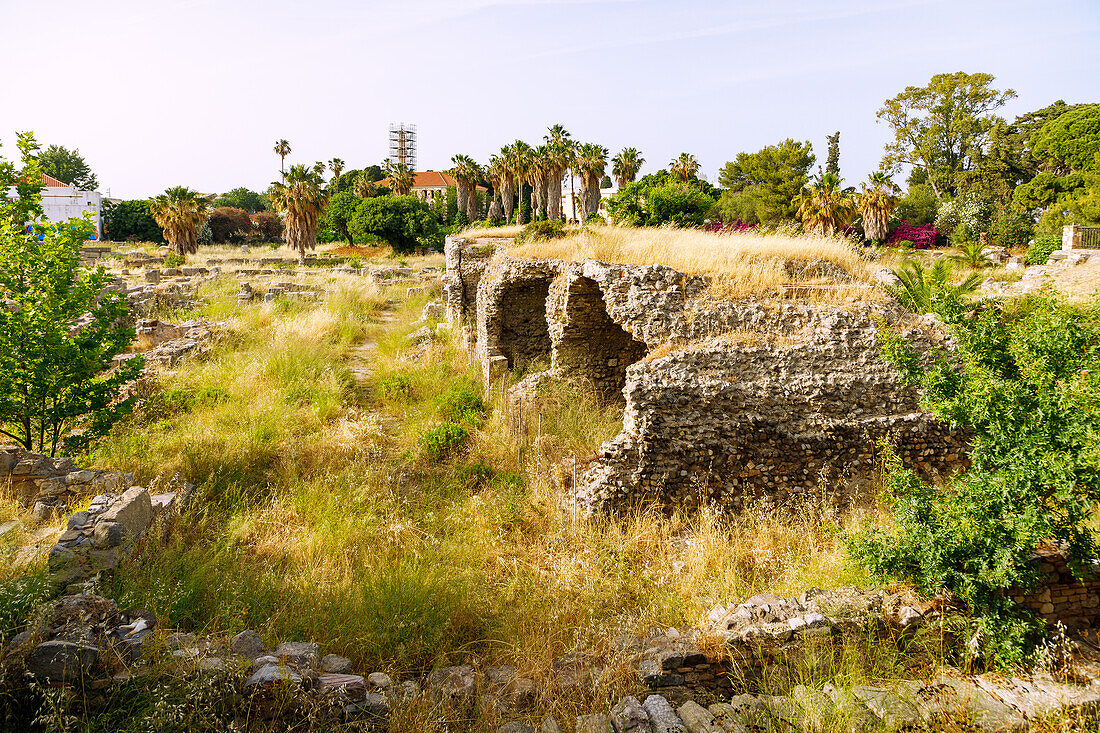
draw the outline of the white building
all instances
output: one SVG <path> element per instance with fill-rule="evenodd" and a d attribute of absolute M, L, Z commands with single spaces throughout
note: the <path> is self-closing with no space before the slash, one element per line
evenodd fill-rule
<path fill-rule="evenodd" d="M 90 213 L 95 229 L 89 241 L 99 241 L 102 237 L 102 198 L 100 193 L 95 191 L 82 191 L 43 173 L 42 205 L 45 219 L 54 223 L 64 222 L 72 218 L 79 218 L 86 212 Z"/>

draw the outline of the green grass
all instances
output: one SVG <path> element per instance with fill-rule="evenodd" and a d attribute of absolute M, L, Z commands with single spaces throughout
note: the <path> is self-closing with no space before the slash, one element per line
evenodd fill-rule
<path fill-rule="evenodd" d="M 217 347 L 201 361 L 186 362 L 151 388 L 142 405 L 82 462 L 132 472 L 141 485 L 168 486 L 187 480 L 199 487 L 186 515 L 148 535 L 137 558 L 122 567 L 105 590 L 124 607 L 148 608 L 174 628 L 225 636 L 249 627 L 269 642 L 308 639 L 351 659 L 357 672 L 387 671 L 406 678 L 447 662 L 511 663 L 543 683 L 550 679 L 553 660 L 573 650 L 607 653 L 616 635 L 694 623 L 714 605 L 765 591 L 793 595 L 810 586 L 868 585 L 863 573 L 847 566 L 838 535 L 860 515 L 838 517 L 811 507 L 802 515 L 758 511 L 730 517 L 707 508 L 668 515 L 654 510 L 588 519 L 577 516 L 560 500 L 573 455 L 583 460 L 622 429 L 620 406 L 598 404 L 583 383 L 548 382 L 518 435 L 516 415 L 500 408 L 498 391 L 487 395 L 463 348 L 445 330 L 419 350 L 407 340 L 431 292 L 397 303 L 382 319 L 382 310 L 405 291 L 345 282 L 321 303 L 239 304 L 234 283 L 219 279 L 206 286 L 204 315 L 230 321 Z M 538 710 L 556 712 L 562 722 L 581 712 L 608 708 L 621 696 L 639 691 L 633 674 L 612 664 L 599 683 L 564 699 L 545 692 Z M 350 353 L 364 340 L 378 344 L 369 354 L 370 382 L 361 388 L 350 378 Z M 423 438 L 446 425 L 461 427 L 467 437 L 451 450 L 427 450 Z M 431 729 L 423 716 L 395 725 L 397 730 Z M 487 715 L 476 727 L 489 730 L 497 717 Z"/>

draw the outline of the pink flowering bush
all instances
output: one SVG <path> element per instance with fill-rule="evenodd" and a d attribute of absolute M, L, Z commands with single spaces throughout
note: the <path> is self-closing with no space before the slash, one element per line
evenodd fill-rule
<path fill-rule="evenodd" d="M 903 222 L 889 233 L 886 241 L 887 245 L 896 245 L 903 241 L 911 241 L 915 249 L 928 249 L 934 247 L 939 236 L 939 232 L 933 224 L 915 225 Z"/>

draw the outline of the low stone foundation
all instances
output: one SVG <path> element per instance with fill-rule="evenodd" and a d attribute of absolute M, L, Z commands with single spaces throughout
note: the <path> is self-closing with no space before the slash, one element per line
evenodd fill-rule
<path fill-rule="evenodd" d="M 1061 623 L 1071 631 L 1100 627 L 1100 561 L 1094 560 L 1086 570 L 1083 579 L 1078 579 L 1073 573 L 1063 553 L 1055 548 L 1045 548 L 1036 553 L 1033 562 L 1037 563 L 1040 579 L 1038 587 L 1029 593 L 1012 593 L 1013 599 L 1051 624 Z"/>

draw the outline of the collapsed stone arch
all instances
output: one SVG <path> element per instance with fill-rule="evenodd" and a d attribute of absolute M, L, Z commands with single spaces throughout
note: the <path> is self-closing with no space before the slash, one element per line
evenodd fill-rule
<path fill-rule="evenodd" d="M 595 281 L 582 275 L 571 274 L 565 276 L 561 295 L 553 316 L 554 323 L 552 367 L 564 373 L 578 375 L 590 381 L 602 399 L 621 401 L 628 367 L 645 357 L 648 347 L 610 317 L 603 293 Z"/>

